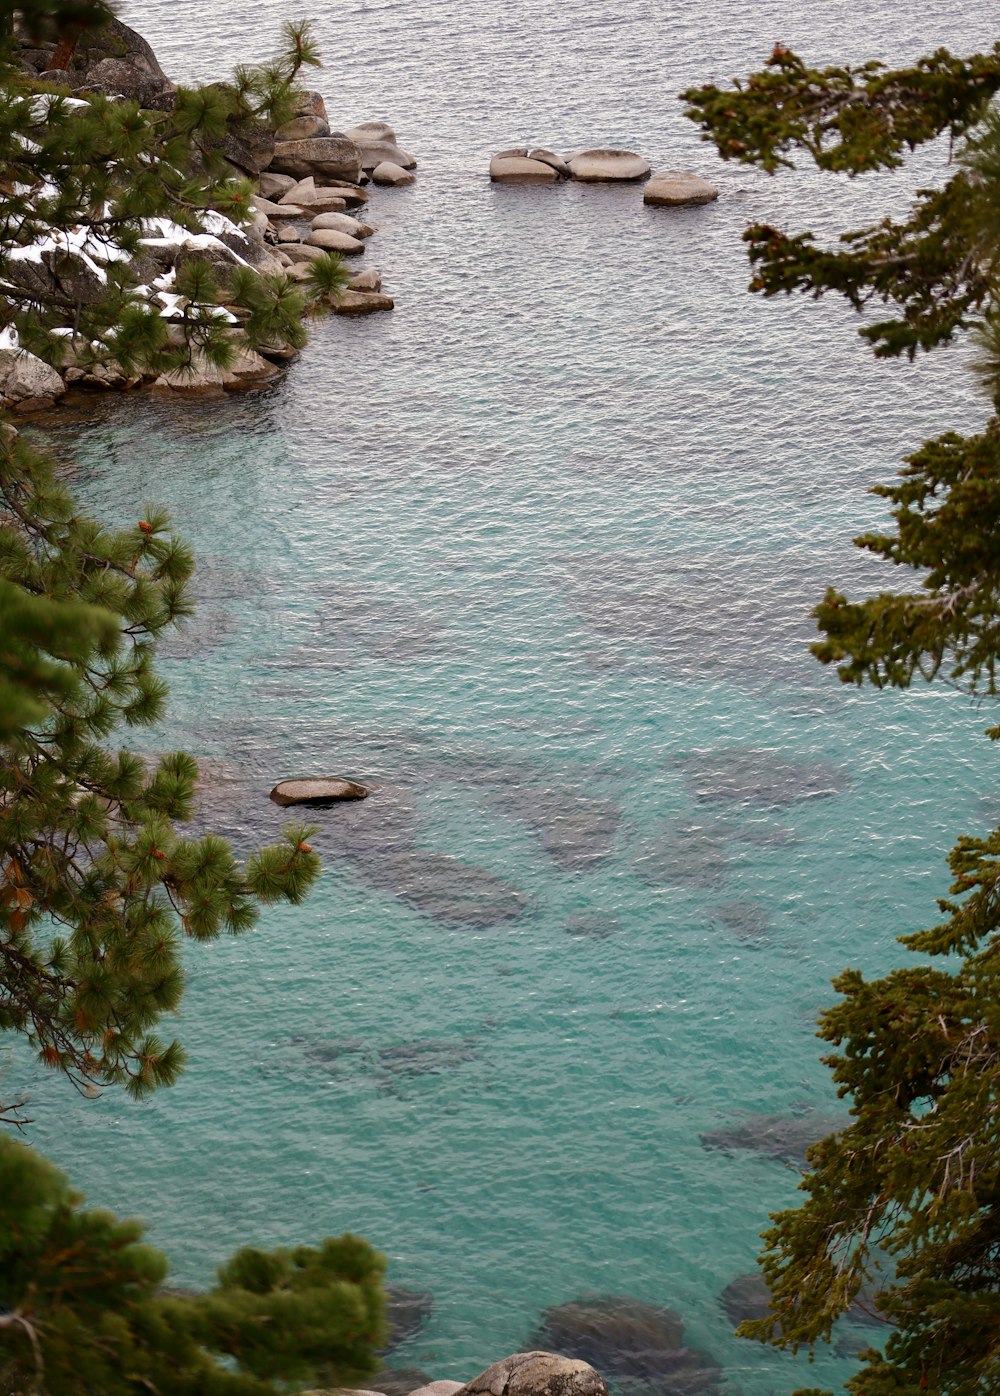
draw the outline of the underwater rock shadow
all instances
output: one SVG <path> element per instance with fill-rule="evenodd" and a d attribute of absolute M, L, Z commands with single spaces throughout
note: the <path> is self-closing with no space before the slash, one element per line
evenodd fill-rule
<path fill-rule="evenodd" d="M 845 1117 L 835 1117 L 811 1113 L 791 1116 L 761 1113 L 748 1115 L 741 1119 L 699 1135 L 703 1149 L 727 1153 L 748 1152 L 802 1169 L 806 1168 L 806 1152 L 809 1147 L 830 1135 L 841 1131 L 851 1122 Z"/>
<path fill-rule="evenodd" d="M 832 797 L 846 789 L 850 782 L 847 773 L 840 768 L 824 762 L 790 761 L 765 748 L 731 746 L 675 758 L 673 764 L 682 770 L 690 795 L 700 802 L 741 804 L 767 808 L 780 808 L 813 799 Z"/>
<path fill-rule="evenodd" d="M 587 1295 L 543 1311 L 541 1324 L 528 1341 L 527 1348 L 545 1350 L 587 1362 L 604 1376 L 611 1390 L 623 1396 L 719 1396 L 722 1367 L 711 1355 L 684 1343 L 684 1320 L 675 1310 L 623 1296 Z"/>

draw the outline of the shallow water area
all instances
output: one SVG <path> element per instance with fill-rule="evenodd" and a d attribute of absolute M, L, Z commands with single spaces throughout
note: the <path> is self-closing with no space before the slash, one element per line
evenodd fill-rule
<path fill-rule="evenodd" d="M 837 1111 L 811 1028 L 843 965 L 880 973 L 903 958 L 893 936 L 934 920 L 954 837 L 986 828 L 986 716 L 946 691 L 849 692 L 809 657 L 810 608 L 829 581 L 855 592 L 884 580 L 849 540 L 884 517 L 867 487 L 890 477 L 901 454 L 938 430 L 972 430 L 987 414 L 959 351 L 912 364 L 875 364 L 837 303 L 765 303 L 749 295 L 741 228 L 755 217 L 819 232 L 867 222 L 941 175 L 945 151 L 924 152 L 913 171 L 854 183 L 793 172 L 774 181 L 717 163 L 672 95 L 690 83 L 750 71 L 779 39 L 813 59 L 911 58 L 942 43 L 961 53 L 994 41 L 986 23 L 945 2 L 920 8 L 919 30 L 893 6 L 621 6 L 514 1 L 466 12 L 431 1 L 318 8 L 314 19 L 329 68 L 317 76 L 336 125 L 387 115 L 420 162 L 416 186 L 375 193 L 367 214 L 380 230 L 365 253 L 398 301 L 392 315 L 317 323 L 309 348 L 277 386 L 249 397 L 189 405 L 110 397 L 55 433 L 85 506 L 113 521 L 139 518 L 149 498 L 166 505 L 199 557 L 197 618 L 162 650 L 172 693 L 170 725 L 147 741 L 204 757 L 206 823 L 249 848 L 284 822 L 267 791 L 283 776 L 337 772 L 377 787 L 369 801 L 315 813 L 324 880 L 305 908 L 270 911 L 252 937 L 191 950 L 180 1034 L 191 1056 L 183 1082 L 146 1105 L 77 1101 L 49 1077 L 33 1085 L 37 1136 L 94 1202 L 146 1216 L 182 1283 L 201 1283 L 238 1243 L 280 1244 L 353 1229 L 386 1250 L 395 1281 L 434 1295 L 429 1320 L 390 1360 L 462 1380 L 529 1341 L 545 1311 L 589 1293 L 628 1295 L 681 1313 L 687 1342 L 723 1364 L 719 1390 L 753 1396 L 844 1380 L 851 1363 L 825 1353 L 814 1367 L 734 1339 L 718 1296 L 752 1261 L 767 1213 L 794 1200 L 800 1141 Z M 718 181 L 718 204 L 679 212 L 644 209 L 637 189 L 490 187 L 488 154 L 512 142 L 627 145 Z M 216 79 L 233 60 L 265 55 L 284 15 L 278 5 L 144 3 L 125 8 L 173 77 Z"/>

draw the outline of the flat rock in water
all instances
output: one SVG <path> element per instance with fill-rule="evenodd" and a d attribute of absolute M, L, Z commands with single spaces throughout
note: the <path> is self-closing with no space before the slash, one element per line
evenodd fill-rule
<path fill-rule="evenodd" d="M 653 174 L 646 185 L 644 192 L 644 204 L 669 207 L 706 204 L 718 199 L 718 190 L 708 181 L 697 175 L 687 172 L 661 171 Z"/>
<path fill-rule="evenodd" d="M 349 289 L 343 291 L 332 307 L 335 314 L 342 315 L 361 315 L 394 309 L 394 301 L 392 297 L 381 292 Z"/>
<path fill-rule="evenodd" d="M 415 183 L 415 178 L 409 169 L 392 160 L 385 159 L 380 161 L 373 167 L 371 176 L 374 183 L 379 185 L 393 187 Z"/>
<path fill-rule="evenodd" d="M 317 247 L 330 252 L 336 252 L 346 255 L 361 255 L 365 250 L 363 241 L 334 229 L 319 229 L 311 231 L 305 239 L 306 245 Z"/>
<path fill-rule="evenodd" d="M 497 155 L 492 158 L 490 164 L 490 181 L 511 184 L 550 184 L 556 182 L 559 176 L 552 166 L 542 161 L 529 159 L 525 156 L 515 155 Z"/>
<path fill-rule="evenodd" d="M 362 785 L 340 777 L 286 779 L 278 783 L 270 793 L 271 800 L 282 806 L 303 805 L 322 805 L 337 801 L 364 799 L 370 791 Z"/>
<path fill-rule="evenodd" d="M 290 244 L 282 244 L 281 252 L 295 264 L 315 261 L 325 256 L 328 250 L 314 245 L 288 243 Z"/>
<path fill-rule="evenodd" d="M 635 182 L 648 177 L 651 168 L 649 162 L 634 152 L 614 149 L 591 149 L 576 154 L 569 159 L 568 164 L 572 177 L 576 180 L 586 182 Z"/>

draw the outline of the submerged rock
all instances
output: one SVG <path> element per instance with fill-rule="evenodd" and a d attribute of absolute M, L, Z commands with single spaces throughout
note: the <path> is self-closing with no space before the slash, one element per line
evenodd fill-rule
<path fill-rule="evenodd" d="M 687 1396 L 717 1392 L 722 1369 L 712 1357 L 685 1344 L 683 1318 L 672 1309 L 623 1296 L 587 1296 L 544 1311 L 542 1324 L 532 1340 L 591 1363 L 615 1385 L 631 1392 L 648 1392 L 652 1396 Z"/>
<path fill-rule="evenodd" d="M 281 806 L 304 805 L 326 805 L 336 801 L 365 799 L 370 792 L 367 787 L 342 777 L 288 779 L 278 783 L 270 793 L 270 799 Z"/>
<path fill-rule="evenodd" d="M 755 1271 L 738 1276 L 727 1285 L 719 1296 L 719 1302 L 728 1320 L 734 1329 L 743 1322 L 763 1319 L 769 1311 L 769 1293 L 767 1285 L 760 1273 Z"/>
<path fill-rule="evenodd" d="M 388 1352 L 417 1334 L 430 1315 L 433 1303 L 432 1295 L 427 1291 L 416 1291 L 390 1283 L 385 1285 L 387 1336 L 382 1352 Z"/>
<path fill-rule="evenodd" d="M 790 1117 L 772 1114 L 756 1114 L 699 1136 L 704 1149 L 727 1152 L 748 1151 L 775 1160 L 805 1168 L 807 1148 L 822 1139 L 843 1129 L 847 1123 L 844 1119 L 811 1114 Z"/>
<path fill-rule="evenodd" d="M 726 879 L 728 859 L 724 842 L 712 827 L 676 820 L 670 821 L 652 849 L 635 862 L 636 871 L 643 880 L 654 885 L 666 884 L 702 888 L 717 887 Z"/>
<path fill-rule="evenodd" d="M 846 773 L 839 768 L 822 762 L 808 763 L 788 760 L 767 749 L 735 746 L 679 758 L 675 763 L 683 770 L 690 793 L 700 801 L 746 803 L 768 808 L 777 808 L 812 799 L 830 797 L 845 789 L 849 782 Z"/>
<path fill-rule="evenodd" d="M 576 937 L 594 939 L 604 939 L 620 931 L 620 926 L 615 918 L 596 913 L 573 913 L 567 917 L 564 926 L 567 933 Z"/>
<path fill-rule="evenodd" d="M 730 901 L 713 908 L 715 914 L 724 927 L 740 941 L 765 943 L 772 928 L 772 923 L 765 909 L 756 903 L 747 901 Z"/>

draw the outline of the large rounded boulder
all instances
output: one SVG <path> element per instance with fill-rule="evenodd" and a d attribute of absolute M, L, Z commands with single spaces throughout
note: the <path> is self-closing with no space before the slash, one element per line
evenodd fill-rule
<path fill-rule="evenodd" d="M 511 1355 L 494 1364 L 459 1390 L 454 1396 L 607 1396 L 607 1386 L 600 1374 L 585 1362 L 544 1351 L 531 1351 Z"/>
<path fill-rule="evenodd" d="M 572 178 L 584 182 L 635 182 L 645 179 L 650 173 L 651 167 L 648 161 L 634 152 L 614 149 L 590 149 L 573 155 L 567 162 Z"/>
<path fill-rule="evenodd" d="M 311 806 L 321 806 L 341 801 L 364 799 L 370 792 L 365 786 L 342 777 L 312 777 L 285 780 L 278 783 L 270 793 L 271 800 L 282 806 L 302 805 Z"/>

